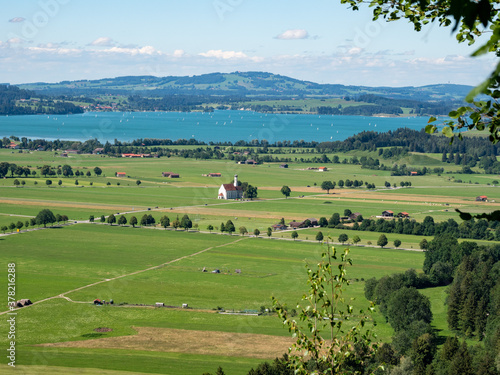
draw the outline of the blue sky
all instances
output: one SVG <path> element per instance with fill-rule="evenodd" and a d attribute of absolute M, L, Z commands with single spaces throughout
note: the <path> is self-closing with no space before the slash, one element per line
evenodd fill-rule
<path fill-rule="evenodd" d="M 212 72 L 265 71 L 316 82 L 374 86 L 418 86 L 437 83 L 478 84 L 493 68 L 495 61 L 492 57 L 469 58 L 476 47 L 457 43 L 450 30 L 431 25 L 418 34 L 405 20 L 396 22 L 372 21 L 369 9 L 354 12 L 337 0 L 298 1 L 294 0 L 185 0 L 181 1 L 159 0 L 132 1 L 128 0 L 36 0 L 4 2 L 0 19 L 0 82 L 18 83 L 102 78 L 129 75 L 195 75 Z"/>

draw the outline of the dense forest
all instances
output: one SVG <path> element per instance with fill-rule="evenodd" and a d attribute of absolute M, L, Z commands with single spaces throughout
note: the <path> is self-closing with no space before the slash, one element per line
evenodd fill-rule
<path fill-rule="evenodd" d="M 21 89 L 15 86 L 0 85 L 0 115 L 21 115 L 44 114 L 66 114 L 83 113 L 83 109 L 71 103 L 63 101 L 57 101 L 50 98 L 42 97 L 35 97 L 34 93 L 30 91 Z"/>

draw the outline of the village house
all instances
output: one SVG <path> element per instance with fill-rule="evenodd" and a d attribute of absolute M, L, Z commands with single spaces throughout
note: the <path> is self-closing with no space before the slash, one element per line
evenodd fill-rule
<path fill-rule="evenodd" d="M 357 213 L 352 213 L 349 215 L 349 219 L 354 220 L 352 221 L 356 221 L 357 220 L 360 215 L 361 217 L 361 213 L 355 212 Z"/>
<path fill-rule="evenodd" d="M 99 155 L 97 154 L 102 154 L 104 150 L 104 148 L 97 148 L 93 150 L 93 154 Z"/>
<path fill-rule="evenodd" d="M 243 195 L 242 187 L 238 185 L 238 177 L 236 174 L 234 177 L 234 183 L 232 184 L 222 184 L 219 190 L 218 195 L 218 199 L 241 199 Z"/>
<path fill-rule="evenodd" d="M 323 172 L 327 171 L 327 167 L 319 167 L 318 170 L 319 172 Z"/>
<path fill-rule="evenodd" d="M 70 149 L 68 150 L 66 150 L 65 153 L 70 154 L 78 154 L 82 153 L 78 150 Z"/>
<path fill-rule="evenodd" d="M 401 212 L 397 214 L 397 217 L 400 218 L 408 218 L 410 217 L 409 213 L 405 212 Z"/>
<path fill-rule="evenodd" d="M 180 175 L 176 173 L 170 172 L 162 172 L 162 177 L 173 178 L 180 178 Z"/>
<path fill-rule="evenodd" d="M 20 149 L 20 145 L 13 142 L 11 142 L 8 147 L 8 148 L 13 149 Z"/>
<path fill-rule="evenodd" d="M 282 224 L 273 224 L 275 225 L 271 225 L 273 226 L 271 227 L 273 231 L 279 231 L 286 230 L 288 227 L 286 225 Z"/>
<path fill-rule="evenodd" d="M 115 175 L 115 177 L 127 177 L 126 173 L 124 172 L 116 172 Z"/>
<path fill-rule="evenodd" d="M 282 164 L 278 167 L 283 168 L 288 168 L 288 164 Z"/>
<path fill-rule="evenodd" d="M 220 173 L 210 173 L 209 172 L 208 177 L 222 177 L 222 174 Z"/>
<path fill-rule="evenodd" d="M 391 217 L 391 218 L 394 217 L 394 212 L 389 210 L 387 210 L 382 212 L 382 217 L 386 218 Z"/>
<path fill-rule="evenodd" d="M 487 196 L 483 196 L 485 195 L 476 197 L 476 201 L 485 202 L 489 201 L 488 200 Z"/>

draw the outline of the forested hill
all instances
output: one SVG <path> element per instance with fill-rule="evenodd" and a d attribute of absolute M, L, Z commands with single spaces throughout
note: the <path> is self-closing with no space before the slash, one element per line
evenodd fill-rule
<path fill-rule="evenodd" d="M 7 85 L 0 85 L 0 115 L 20 115 L 43 114 L 61 114 L 82 113 L 83 109 L 63 100 L 54 100 L 50 98 L 36 96 L 34 92 Z"/>
<path fill-rule="evenodd" d="M 89 96 L 106 94 L 127 95 L 136 94 L 150 96 L 159 96 L 185 94 L 196 95 L 269 96 L 273 97 L 294 96 L 302 97 L 309 96 L 321 96 L 336 97 L 357 96 L 369 94 L 383 96 L 395 99 L 403 99 L 424 101 L 437 100 L 462 100 L 473 87 L 464 85 L 441 84 L 418 87 L 380 87 L 348 86 L 337 84 L 321 84 L 264 72 L 235 72 L 231 73 L 213 73 L 194 76 L 171 76 L 165 77 L 143 76 L 128 76 L 96 80 L 64 81 L 57 83 L 36 83 L 19 85 L 19 87 L 40 93 L 54 95 L 85 95 Z"/>

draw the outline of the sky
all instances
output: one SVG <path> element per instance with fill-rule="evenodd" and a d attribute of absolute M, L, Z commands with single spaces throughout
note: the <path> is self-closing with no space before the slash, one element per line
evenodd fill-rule
<path fill-rule="evenodd" d="M 263 71 L 320 83 L 375 86 L 418 86 L 443 83 L 478 85 L 493 69 L 496 61 L 493 57 L 470 58 L 471 53 L 480 45 L 459 44 L 450 29 L 431 24 L 418 33 L 405 19 L 395 22 L 373 21 L 369 7 L 354 12 L 338 0 L 176 0 L 84 0 L 26 0 L 3 2 L 0 20 L 0 83 L 60 82 L 66 80 L 97 79 L 131 75 L 176 76 L 197 75 L 214 72 Z"/>

